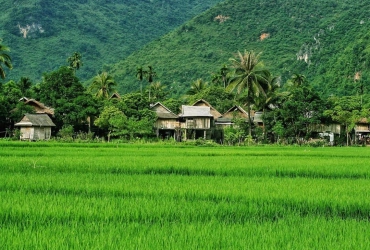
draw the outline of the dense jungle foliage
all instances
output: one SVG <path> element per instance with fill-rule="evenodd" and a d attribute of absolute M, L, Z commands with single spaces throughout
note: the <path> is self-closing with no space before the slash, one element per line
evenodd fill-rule
<path fill-rule="evenodd" d="M 9 79 L 18 80 L 22 76 L 30 77 L 34 81 L 39 81 L 43 73 L 58 69 L 60 65 L 65 64 L 65 58 L 76 51 L 83 55 L 84 64 L 79 73 L 79 77 L 86 80 L 98 73 L 107 64 L 111 64 L 123 59 L 152 40 L 163 35 L 198 14 L 221 1 L 219 0 L 204 0 L 200 1 L 192 0 L 162 0 L 140 1 L 126 0 L 120 1 L 108 0 L 79 0 L 75 1 L 67 0 L 63 1 L 47 0 L 20 0 L 18 1 L 2 1 L 1 6 L 0 25 L 0 37 L 12 50 L 11 54 L 13 61 L 14 69 L 9 75 Z"/>
<path fill-rule="evenodd" d="M 209 82 L 212 75 L 225 64 L 229 64 L 229 58 L 233 57 L 236 51 L 252 50 L 263 52 L 262 59 L 267 67 L 276 75 L 282 76 L 283 83 L 295 73 L 304 74 L 309 82 L 324 96 L 337 95 L 351 95 L 359 93 L 359 88 L 367 92 L 369 75 L 370 51 L 369 41 L 370 35 L 370 19 L 368 13 L 370 3 L 366 1 L 330 0 L 321 1 L 281 0 L 270 1 L 260 0 L 245 1 L 241 0 L 233 0 L 222 3 L 200 15 L 165 36 L 158 39 L 111 67 L 110 71 L 114 77 L 120 84 L 119 89 L 123 92 L 128 92 L 140 88 L 135 77 L 135 66 L 150 65 L 156 69 L 158 80 L 171 87 L 173 96 L 184 94 L 190 82 L 200 78 Z"/>

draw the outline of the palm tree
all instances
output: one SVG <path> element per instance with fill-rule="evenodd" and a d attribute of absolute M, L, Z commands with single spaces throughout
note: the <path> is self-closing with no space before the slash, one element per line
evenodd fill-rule
<path fill-rule="evenodd" d="M 155 71 L 154 71 L 152 66 L 148 66 L 149 70 L 147 71 L 145 71 L 145 76 L 146 76 L 149 83 L 149 84 L 153 82 L 154 78 L 155 77 L 157 76 Z"/>
<path fill-rule="evenodd" d="M 138 67 L 137 66 L 136 76 L 140 81 L 140 91 L 142 94 L 142 81 L 144 78 L 146 74 L 146 71 L 144 71 L 142 66 Z"/>
<path fill-rule="evenodd" d="M 167 94 L 167 92 L 165 90 L 166 86 L 162 85 L 161 82 L 157 81 L 159 82 L 154 82 L 149 85 L 149 87 L 148 91 L 152 92 L 151 93 L 151 98 L 156 101 L 163 100 Z"/>
<path fill-rule="evenodd" d="M 69 67 L 73 69 L 74 69 L 74 73 L 76 73 L 76 69 L 77 70 L 83 65 L 81 59 L 82 57 L 80 53 L 76 52 L 74 52 L 74 53 L 71 57 L 70 56 L 67 60 L 69 64 Z"/>
<path fill-rule="evenodd" d="M 32 83 L 30 79 L 31 78 L 25 77 L 21 77 L 20 81 L 17 84 L 19 88 L 22 93 L 22 96 L 25 97 L 26 97 L 28 92 L 32 85 Z"/>
<path fill-rule="evenodd" d="M 195 81 L 191 83 L 190 90 L 187 91 L 187 94 L 190 95 L 194 95 L 200 93 L 200 92 L 208 87 L 208 82 L 205 82 L 200 78 Z"/>
<path fill-rule="evenodd" d="M 224 87 L 225 89 L 226 87 L 228 82 L 228 78 L 229 68 L 225 65 L 223 65 L 223 66 L 218 73 L 212 75 L 212 82 L 217 84 L 221 83 Z"/>
<path fill-rule="evenodd" d="M 93 81 L 89 88 L 89 90 L 93 93 L 95 97 L 108 99 L 110 97 L 110 93 L 114 92 L 114 87 L 116 84 L 113 78 L 106 72 L 101 72 L 103 73 L 99 74 L 93 78 Z"/>
<path fill-rule="evenodd" d="M 235 58 L 231 58 L 232 67 L 235 69 L 234 76 L 229 85 L 228 89 L 232 91 L 236 90 L 237 94 L 240 95 L 246 92 L 246 103 L 248 115 L 248 125 L 249 123 L 248 134 L 251 138 L 251 128 L 252 124 L 251 115 L 251 105 L 254 101 L 256 97 L 257 98 L 261 95 L 266 96 L 266 91 L 268 88 L 269 79 L 268 81 L 269 72 L 263 68 L 262 62 L 259 59 L 261 53 L 257 54 L 252 51 L 245 51 L 243 55 L 239 50 Z"/>
<path fill-rule="evenodd" d="M 6 76 L 5 71 L 2 65 L 3 63 L 7 68 L 12 69 L 11 58 L 6 52 L 10 51 L 10 50 L 7 46 L 0 44 L 0 77 L 3 79 L 5 79 Z M 0 41 L 1 43 L 1 39 Z"/>
<path fill-rule="evenodd" d="M 149 85 L 153 82 L 154 78 L 155 76 L 156 78 L 156 72 L 154 71 L 152 66 L 148 66 L 149 70 L 147 71 L 145 71 L 145 75 L 147 78 Z M 149 86 L 149 102 L 151 98 L 151 93 L 150 88 Z"/>
<path fill-rule="evenodd" d="M 258 110 L 262 110 L 263 116 L 264 118 L 266 113 L 266 109 L 271 109 L 270 105 L 275 104 L 279 97 L 284 95 L 286 93 L 281 93 L 277 91 L 280 89 L 280 82 L 281 78 L 276 76 L 272 76 L 271 74 L 268 74 L 268 86 L 264 93 L 267 95 L 262 95 L 255 99 L 255 105 Z M 263 130 L 265 138 L 266 140 L 265 126 L 264 119 L 262 119 L 263 125 Z"/>
<path fill-rule="evenodd" d="M 304 75 L 296 73 L 294 73 L 290 80 L 291 84 L 295 87 L 299 87 L 306 83 L 306 77 Z"/>

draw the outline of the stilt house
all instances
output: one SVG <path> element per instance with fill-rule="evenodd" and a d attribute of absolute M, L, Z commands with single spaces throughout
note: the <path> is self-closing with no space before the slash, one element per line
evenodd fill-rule
<path fill-rule="evenodd" d="M 163 139 L 172 137 L 177 140 L 179 140 L 180 134 L 180 130 L 179 117 L 166 107 L 162 104 L 159 101 L 151 106 L 151 110 L 157 113 L 157 119 L 155 125 L 155 126 L 157 137 L 159 137 Z"/>
<path fill-rule="evenodd" d="M 211 125 L 213 121 L 213 117 L 210 107 L 206 106 L 189 106 L 183 105 L 181 114 L 179 116 L 180 120 L 181 128 L 184 132 L 183 136 L 184 140 L 189 139 L 205 138 L 204 139 L 210 138 L 210 133 Z"/>

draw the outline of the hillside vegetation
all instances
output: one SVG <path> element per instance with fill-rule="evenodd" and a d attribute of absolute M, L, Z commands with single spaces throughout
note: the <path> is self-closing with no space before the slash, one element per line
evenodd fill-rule
<path fill-rule="evenodd" d="M 368 13 L 370 2 L 363 0 L 356 1 L 342 0 L 327 0 L 323 1 L 311 0 L 252 0 L 247 2 L 243 0 L 234 0 L 221 3 L 166 35 L 152 42 L 139 51 L 135 52 L 125 59 L 111 66 L 109 70 L 119 84 L 119 92 L 128 92 L 139 89 L 139 82 L 135 77 L 136 67 L 151 65 L 157 73 L 157 80 L 168 86 L 174 96 L 182 94 L 189 88 L 191 82 L 199 78 L 210 81 L 211 75 L 220 69 L 223 64 L 229 64 L 229 60 L 237 51 L 252 50 L 263 53 L 261 57 L 267 67 L 276 75 L 282 76 L 283 83 L 295 73 L 304 74 L 307 78 L 324 96 L 335 95 L 352 95 L 357 93 L 359 85 L 363 84 L 365 93 L 369 78 L 370 48 L 369 42 L 370 34 L 370 17 Z"/>
<path fill-rule="evenodd" d="M 14 69 L 9 73 L 7 78 L 17 80 L 22 76 L 30 77 L 34 81 L 39 81 L 44 72 L 49 72 L 58 68 L 62 65 L 66 65 L 66 59 L 76 51 L 82 53 L 84 65 L 77 74 L 82 79 L 87 79 L 92 77 L 102 70 L 106 64 L 111 64 L 123 59 L 131 53 L 156 38 L 161 36 L 222 0 L 204 0 L 200 1 L 192 0 L 154 0 L 146 1 L 124 0 L 66 0 L 62 1 L 50 0 L 19 0 L 17 1 L 2 1 L 1 6 L 2 12 L 0 16 L 1 27 L 0 32 L 0 37 L 12 50 L 11 54 L 13 61 Z"/>

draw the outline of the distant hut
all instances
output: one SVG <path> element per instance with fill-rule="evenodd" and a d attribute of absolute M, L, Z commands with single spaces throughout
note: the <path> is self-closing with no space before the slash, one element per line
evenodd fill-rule
<path fill-rule="evenodd" d="M 156 121 L 155 126 L 157 137 L 166 138 L 174 137 L 177 140 L 179 140 L 180 130 L 179 119 L 178 115 L 175 114 L 161 103 L 159 102 L 158 102 L 152 105 L 151 106 L 151 110 L 155 112 L 157 116 L 157 120 Z"/>
<path fill-rule="evenodd" d="M 370 125 L 369 121 L 365 118 L 360 118 L 356 123 L 354 128 L 357 142 L 360 142 L 364 144 L 370 144 Z"/>
<path fill-rule="evenodd" d="M 213 119 L 213 115 L 211 114 L 211 110 L 209 106 L 189 106 L 183 105 L 181 114 L 179 114 L 181 127 L 184 131 L 184 139 L 188 139 L 193 138 L 193 139 L 202 138 L 207 139 L 205 138 L 210 137 L 210 133 L 206 133 L 210 131 Z"/>
<path fill-rule="evenodd" d="M 54 127 L 55 125 L 47 114 L 26 114 L 22 119 L 21 121 L 15 124 L 16 127 L 20 127 L 21 136 L 20 137 L 21 140 L 46 140 L 50 139 L 51 135 L 51 127 Z"/>
<path fill-rule="evenodd" d="M 241 119 L 245 119 L 246 123 L 248 120 L 248 112 L 246 111 L 241 107 L 237 105 L 234 105 L 234 106 L 224 113 L 221 117 L 216 120 L 216 125 L 219 126 L 223 127 L 227 127 L 234 124 L 234 123 L 233 119 L 237 118 Z M 251 111 L 252 118 L 254 115 L 254 111 Z"/>

